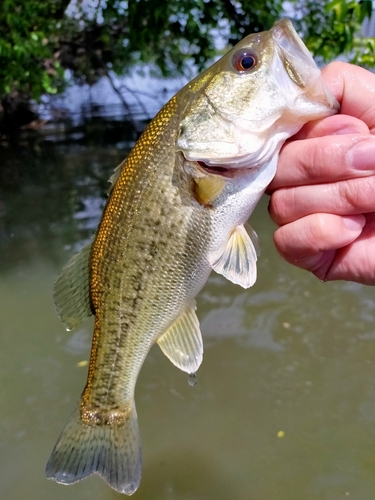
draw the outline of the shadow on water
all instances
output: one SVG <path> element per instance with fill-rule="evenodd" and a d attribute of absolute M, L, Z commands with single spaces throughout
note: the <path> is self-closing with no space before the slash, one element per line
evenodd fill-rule
<path fill-rule="evenodd" d="M 375 289 L 351 283 L 322 283 L 307 274 L 281 261 L 272 244 L 273 226 L 268 217 L 265 198 L 259 205 L 251 221 L 259 235 L 262 249 L 256 286 L 245 292 L 214 273 L 196 301 L 206 349 L 196 387 L 189 387 L 186 375 L 175 369 L 155 346 L 151 351 L 138 378 L 136 398 L 143 445 L 144 466 L 141 486 L 134 498 L 149 500 L 373 500 L 375 492 Z M 16 149 L 9 147 L 1 149 L 0 182 L 0 296 L 1 309 L 0 392 L 0 498 L 8 500 L 106 500 L 124 497 L 111 490 L 96 476 L 69 488 L 45 480 L 44 466 L 57 437 L 85 383 L 92 327 L 92 321 L 72 332 L 66 332 L 56 316 L 52 301 L 53 282 L 62 265 L 94 233 L 106 196 L 109 175 L 130 149 L 135 137 L 121 122 L 113 123 L 106 121 L 83 138 L 76 129 L 68 135 L 22 140 Z"/>

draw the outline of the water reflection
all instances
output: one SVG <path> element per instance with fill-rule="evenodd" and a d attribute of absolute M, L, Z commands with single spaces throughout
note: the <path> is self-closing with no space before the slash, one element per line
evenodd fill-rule
<path fill-rule="evenodd" d="M 115 141 L 120 138 L 118 130 L 107 147 L 100 147 L 101 142 L 95 143 L 97 133 L 89 133 L 90 141 L 85 145 L 69 140 L 64 143 L 56 143 L 48 141 L 30 144 L 26 146 L 1 150 L 0 187 L 0 249 L 5 258 L 0 261 L 0 268 L 8 267 L 34 254 L 41 255 L 45 258 L 56 262 L 61 252 L 61 246 L 68 248 L 91 237 L 97 225 L 109 186 L 108 180 L 113 170 L 125 157 L 134 141 L 123 141 L 120 145 Z M 128 128 L 119 126 L 125 135 Z"/>
<path fill-rule="evenodd" d="M 141 486 L 134 498 L 173 500 L 301 500 L 374 499 L 375 485 L 375 289 L 350 283 L 322 283 L 282 262 L 272 246 L 272 226 L 263 200 L 251 221 L 259 235 L 262 249 L 257 283 L 252 290 L 245 291 L 214 274 L 198 298 L 198 311 L 205 343 L 205 354 L 196 387 L 189 387 L 186 376 L 171 365 L 156 346 L 152 349 L 140 375 L 136 395 L 143 444 L 144 468 Z M 0 371 L 2 383 L 0 387 L 0 497 L 9 500 L 24 498 L 43 500 L 102 500 L 123 497 L 108 488 L 99 478 L 91 478 L 70 488 L 59 485 L 44 479 L 44 466 L 54 443 L 85 382 L 92 324 L 88 322 L 76 331 L 66 332 L 55 314 L 52 302 L 52 286 L 57 273 L 77 247 L 90 238 L 106 196 L 108 176 L 126 153 L 126 148 L 68 143 L 63 144 L 41 143 L 36 147 L 2 152 L 0 223 L 1 251 L 0 271 L 1 331 Z"/>

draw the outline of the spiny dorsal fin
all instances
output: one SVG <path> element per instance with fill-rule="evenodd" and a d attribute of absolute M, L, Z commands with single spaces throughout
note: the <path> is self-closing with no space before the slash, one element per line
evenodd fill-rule
<path fill-rule="evenodd" d="M 61 320 L 66 326 L 68 330 L 72 330 L 84 321 L 88 317 L 93 314 L 91 309 L 90 296 L 90 285 L 89 283 L 91 242 L 81 250 L 78 254 L 74 255 L 63 269 L 57 279 L 54 286 L 54 301 L 57 312 Z"/>
<path fill-rule="evenodd" d="M 120 175 L 122 168 L 122 167 L 124 164 L 125 160 L 124 160 L 116 167 L 113 173 L 110 177 L 108 181 L 111 184 L 108 190 L 108 195 L 110 194 Z"/>
<path fill-rule="evenodd" d="M 203 343 L 198 319 L 195 312 L 196 306 L 194 301 L 186 310 L 159 339 L 157 342 L 163 352 L 175 366 L 188 373 L 195 373 L 201 364 L 203 357 Z"/>
<path fill-rule="evenodd" d="M 255 231 L 251 229 L 251 238 L 242 224 L 232 232 L 228 240 L 224 246 L 209 257 L 210 263 L 212 267 L 215 271 L 234 283 L 238 284 L 244 288 L 249 288 L 255 283 L 257 276 L 257 270 L 256 265 L 257 257 L 258 239 Z"/>
<path fill-rule="evenodd" d="M 225 185 L 225 181 L 222 177 L 216 176 L 207 176 L 203 177 L 198 177 L 194 179 L 194 194 L 196 199 L 200 204 L 205 205 L 210 205 L 213 200 L 221 193 Z"/>

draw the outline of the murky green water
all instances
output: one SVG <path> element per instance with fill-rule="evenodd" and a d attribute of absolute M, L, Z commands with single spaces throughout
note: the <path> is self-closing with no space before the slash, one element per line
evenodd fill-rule
<path fill-rule="evenodd" d="M 175 369 L 156 347 L 151 350 L 138 381 L 136 397 L 143 444 L 144 466 L 141 487 L 133 498 L 141 500 L 369 500 L 375 499 L 375 289 L 348 283 L 321 283 L 307 274 L 289 266 L 279 258 L 272 244 L 273 225 L 269 220 L 264 199 L 251 221 L 259 234 L 262 248 L 258 282 L 251 291 L 244 291 L 214 274 L 198 298 L 198 311 L 205 343 L 205 355 L 196 387 L 189 387 L 186 374 Z M 6 500 L 107 500 L 121 497 L 96 476 L 68 488 L 45 479 L 44 467 L 56 439 L 84 385 L 87 368 L 79 366 L 88 359 L 92 324 L 88 323 L 76 331 L 66 332 L 55 314 L 52 299 L 53 281 L 60 268 L 83 242 L 89 238 L 98 221 L 106 190 L 106 178 L 126 153 L 121 148 L 73 144 L 53 145 L 1 152 L 0 197 L 0 227 L 1 255 L 0 268 L 1 340 L 0 363 L 0 498 Z"/>

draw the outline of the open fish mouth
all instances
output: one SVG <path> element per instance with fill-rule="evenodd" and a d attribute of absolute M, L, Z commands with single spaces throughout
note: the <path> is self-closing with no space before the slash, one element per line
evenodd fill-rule
<path fill-rule="evenodd" d="M 248 169 L 240 168 L 226 167 L 222 165 L 209 165 L 202 161 L 196 161 L 202 170 L 206 173 L 213 175 L 218 175 L 227 178 L 235 178 L 239 175 L 243 175 L 244 171 L 247 171 L 251 169 L 250 165 Z"/>
<path fill-rule="evenodd" d="M 307 98 L 322 106 L 322 111 L 325 109 L 338 111 L 340 107 L 339 104 L 330 90 L 321 77 L 321 73 L 309 51 L 298 35 L 290 21 L 285 19 L 274 25 L 271 31 L 275 46 L 284 65 L 285 70 L 291 80 L 299 87 L 306 92 L 299 97 L 303 100 Z"/>

